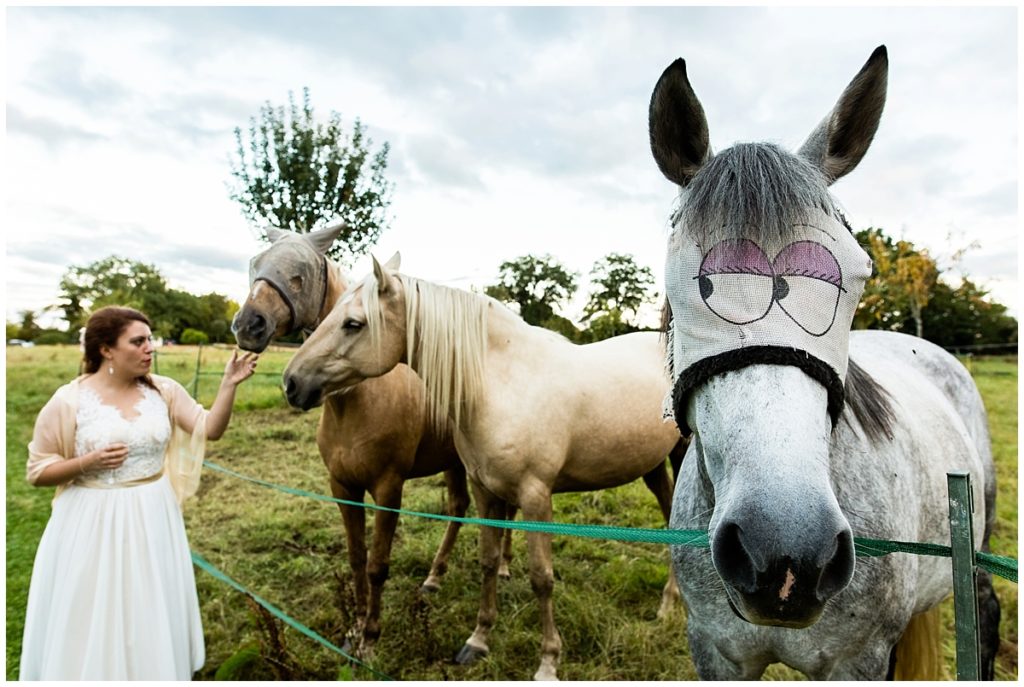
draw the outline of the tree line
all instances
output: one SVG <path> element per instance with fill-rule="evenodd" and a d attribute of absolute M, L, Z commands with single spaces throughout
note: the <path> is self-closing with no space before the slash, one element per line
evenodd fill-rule
<path fill-rule="evenodd" d="M 198 295 L 169 287 L 165 279 L 154 265 L 117 256 L 110 256 L 84 266 L 71 266 L 60 279 L 60 302 L 51 306 L 50 310 L 59 311 L 67 324 L 66 329 L 44 328 L 37 323 L 42 314 L 31 311 L 21 312 L 21 323 L 7 323 L 7 336 L 45 344 L 78 342 L 79 332 L 92 312 L 106 305 L 122 305 L 139 309 L 151 319 L 153 336 L 186 344 L 209 343 L 227 343 L 235 341 L 229 327 L 239 305 L 228 297 L 214 292 Z"/>
<path fill-rule="evenodd" d="M 307 88 L 299 107 L 290 92 L 288 109 L 265 103 L 250 121 L 246 137 L 240 127 L 235 129 L 236 150 L 230 161 L 229 196 L 251 224 L 306 233 L 333 219 L 345 219 L 347 227 L 327 255 L 344 264 L 367 252 L 392 223 L 388 211 L 394 186 L 385 178 L 389 151 L 387 143 L 376 149 L 358 118 L 347 132 L 338 113 L 332 111 L 325 125 L 317 120 Z M 987 344 L 1017 343 L 1017 320 L 983 288 L 967 277 L 953 286 L 927 251 L 888 236 L 879 227 L 858 231 L 857 238 L 872 258 L 875 266 L 855 316 L 853 328 L 886 329 L 914 334 L 948 348 Z M 62 313 L 68 329 L 45 329 L 38 324 L 41 313 L 23 311 L 20 322 L 7 322 L 7 336 L 43 343 L 75 342 L 91 310 L 112 302 L 139 308 L 151 317 L 155 335 L 184 343 L 231 342 L 230 322 L 239 305 L 217 293 L 198 295 L 170 288 L 154 265 L 114 256 L 86 265 L 70 267 L 60 281 L 60 303 L 51 306 Z M 580 344 L 641 329 L 639 308 L 657 301 L 652 272 L 629 255 L 612 252 L 594 264 L 589 274 L 591 286 L 581 318 L 575 322 L 561 314 L 577 294 L 580 275 L 565 268 L 553 255 L 524 255 L 501 263 L 496 283 L 485 286 L 484 293 L 510 305 L 530 324 L 549 328 Z"/>

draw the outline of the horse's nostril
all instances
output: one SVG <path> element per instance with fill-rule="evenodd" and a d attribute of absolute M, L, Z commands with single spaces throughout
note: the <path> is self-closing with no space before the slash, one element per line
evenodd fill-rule
<path fill-rule="evenodd" d="M 266 328 L 266 320 L 261 314 L 255 314 L 252 318 L 248 328 L 252 333 L 257 334 L 262 333 Z"/>
<path fill-rule="evenodd" d="M 756 589 L 756 572 L 749 554 L 741 539 L 742 530 L 736 522 L 724 522 L 719 527 L 712 545 L 712 553 L 715 566 L 724 580 L 739 591 L 751 593 Z"/>
<path fill-rule="evenodd" d="M 823 602 L 832 597 L 847 586 L 852 578 L 855 565 L 855 551 L 850 530 L 844 530 L 837 535 L 835 553 L 825 566 L 819 579 L 816 595 L 819 600 Z"/>

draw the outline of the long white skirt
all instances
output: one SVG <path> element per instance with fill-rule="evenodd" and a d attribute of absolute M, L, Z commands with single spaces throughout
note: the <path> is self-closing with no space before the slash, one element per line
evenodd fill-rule
<path fill-rule="evenodd" d="M 19 680 L 189 680 L 206 660 L 194 575 L 183 519 L 166 475 L 154 482 L 132 487 L 105 489 L 68 486 L 55 501 L 36 555 L 29 592 Z"/>

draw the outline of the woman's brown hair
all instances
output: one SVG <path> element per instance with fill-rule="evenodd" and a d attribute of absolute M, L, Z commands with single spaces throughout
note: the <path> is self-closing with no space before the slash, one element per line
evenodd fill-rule
<path fill-rule="evenodd" d="M 151 323 L 145 314 L 132 308 L 117 306 L 105 306 L 95 311 L 87 322 L 83 337 L 84 356 L 83 361 L 84 373 L 91 374 L 97 372 L 103 364 L 102 346 L 115 347 L 119 338 L 126 328 L 134 321 L 141 322 L 150 327 Z M 149 375 L 144 375 L 138 379 L 156 391 L 156 387 Z"/>

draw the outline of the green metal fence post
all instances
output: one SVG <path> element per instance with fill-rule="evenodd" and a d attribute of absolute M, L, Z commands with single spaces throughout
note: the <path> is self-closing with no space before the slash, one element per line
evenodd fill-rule
<path fill-rule="evenodd" d="M 194 378 L 192 395 L 194 399 L 198 400 L 198 386 L 200 377 L 201 365 L 202 345 L 201 342 L 198 346 L 195 374 Z"/>
<path fill-rule="evenodd" d="M 956 639 L 956 667 L 958 680 L 980 680 L 979 616 L 978 609 L 972 517 L 974 506 L 969 473 L 965 471 L 955 471 L 947 473 L 954 596 Z"/>

